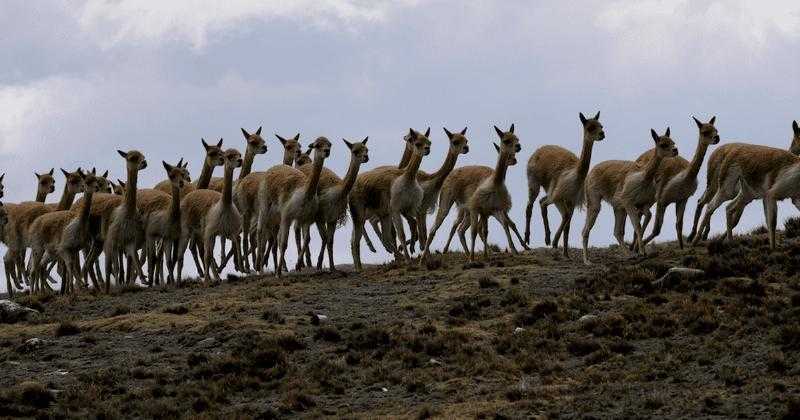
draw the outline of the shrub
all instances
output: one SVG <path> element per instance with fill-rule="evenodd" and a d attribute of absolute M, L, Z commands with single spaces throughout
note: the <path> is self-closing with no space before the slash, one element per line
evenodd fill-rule
<path fill-rule="evenodd" d="M 63 321 L 55 328 L 54 335 L 57 337 L 69 336 L 76 335 L 80 334 L 81 331 L 78 325 L 75 324 L 70 321 Z"/>

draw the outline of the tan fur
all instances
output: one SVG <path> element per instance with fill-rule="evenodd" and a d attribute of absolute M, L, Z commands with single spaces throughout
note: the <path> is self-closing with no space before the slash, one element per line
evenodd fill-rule
<path fill-rule="evenodd" d="M 151 283 L 159 284 L 163 279 L 163 272 L 164 255 L 166 254 L 168 273 L 167 282 L 171 284 L 174 280 L 174 269 L 178 256 L 181 231 L 180 192 L 186 184 L 191 182 L 189 173 L 185 166 L 180 162 L 175 166 L 162 162 L 172 186 L 172 192 L 169 196 L 169 201 L 151 212 L 145 218 L 145 247 L 148 264 L 148 278 Z M 161 246 L 157 252 L 156 248 L 160 240 Z"/>
<path fill-rule="evenodd" d="M 55 191 L 55 180 L 53 176 L 54 172 L 54 169 L 52 169 L 48 172 L 42 174 L 34 173 L 37 179 L 37 185 L 36 192 L 35 201 L 41 202 L 45 202 L 47 195 Z"/>
<path fill-rule="evenodd" d="M 235 266 L 239 271 L 243 271 L 241 260 L 242 255 L 240 242 L 241 224 L 241 218 L 239 212 L 233 203 L 232 197 L 233 179 L 233 173 L 235 169 L 241 167 L 243 163 L 240 153 L 234 149 L 227 149 L 225 153 L 225 171 L 223 192 L 221 198 L 208 209 L 202 224 L 203 228 L 202 235 L 204 247 L 204 267 L 206 281 L 213 277 L 217 282 L 221 281 L 220 274 L 220 269 L 214 260 L 212 253 L 217 235 L 223 240 L 223 249 L 225 239 L 232 240 L 233 245 Z"/>
<path fill-rule="evenodd" d="M 624 236 L 625 218 L 629 217 L 634 225 L 636 252 L 644 253 L 643 231 L 640 219 L 645 210 L 650 208 L 656 199 L 656 177 L 660 166 L 665 159 L 677 156 L 678 151 L 669 135 L 669 128 L 666 134 L 660 137 L 651 129 L 651 135 L 656 145 L 657 155 L 644 166 L 640 166 L 636 162 L 615 160 L 602 162 L 591 169 L 587 176 L 585 187 L 587 214 L 586 222 L 583 231 L 583 258 L 585 264 L 590 264 L 588 256 L 588 243 L 589 235 L 599 213 L 602 200 L 608 203 L 613 207 L 615 217 L 615 229 L 614 234 L 621 248 L 626 251 Z"/>
<path fill-rule="evenodd" d="M 563 219 L 556 231 L 553 243 L 554 248 L 558 247 L 559 237 L 564 233 L 563 255 L 569 257 L 569 233 L 574 209 L 583 204 L 584 195 L 584 185 L 591 161 L 592 149 L 595 142 L 602 141 L 606 136 L 599 118 L 599 112 L 593 117 L 588 119 L 580 112 L 579 117 L 583 130 L 582 148 L 580 158 L 563 147 L 552 145 L 542 146 L 533 153 L 527 164 L 528 198 L 526 213 L 525 242 L 530 242 L 530 224 L 534 204 L 541 188 L 545 190 L 545 197 L 540 200 L 540 205 L 543 222 L 545 243 L 550 246 L 550 230 L 547 209 L 550 204 L 555 204 Z"/>
<path fill-rule="evenodd" d="M 707 123 L 702 123 L 694 117 L 699 133 L 697 146 L 691 162 L 679 157 L 667 159 L 660 165 L 656 177 L 656 196 L 657 202 L 656 217 L 652 232 L 645 240 L 645 244 L 649 243 L 660 233 L 666 209 L 669 204 L 675 203 L 676 215 L 676 231 L 679 247 L 683 249 L 683 220 L 686 203 L 695 192 L 697 188 L 697 176 L 699 172 L 708 147 L 719 142 L 719 136 L 717 130 L 714 126 L 715 116 Z M 638 165 L 644 165 L 655 156 L 655 149 L 651 149 L 641 155 L 637 160 Z M 647 210 L 642 229 L 646 229 L 652 214 Z"/>
<path fill-rule="evenodd" d="M 706 190 L 699 200 L 695 212 L 692 232 L 689 237 L 693 244 L 697 244 L 701 239 L 706 239 L 710 230 L 710 219 L 717 207 L 724 201 L 733 197 L 738 190 L 738 186 L 731 187 L 735 191 L 719 191 L 719 187 L 725 183 L 721 176 L 722 169 L 729 156 L 742 149 L 747 150 L 754 146 L 746 143 L 731 143 L 720 147 L 710 156 L 707 171 L 707 185 Z M 744 194 L 736 206 L 730 208 L 730 212 L 726 212 L 727 218 L 727 234 L 732 236 L 732 229 L 737 225 L 744 207 L 747 203 L 743 200 L 750 194 Z M 793 135 L 789 148 L 789 152 L 794 155 L 800 155 L 800 128 L 795 120 L 792 124 Z M 704 223 L 701 230 L 700 218 L 704 205 L 708 205 L 703 220 L 709 219 L 709 223 Z M 710 203 L 717 195 L 721 195 L 713 210 L 710 207 Z M 745 158 L 749 157 L 747 151 L 743 154 L 737 153 L 736 155 Z M 740 167 L 729 160 L 731 168 Z M 800 200 L 793 200 L 796 206 L 800 207 Z M 755 151 L 756 155 L 761 154 Z"/>
<path fill-rule="evenodd" d="M 326 137 L 319 137 L 310 146 L 315 150 L 312 175 L 307 177 L 298 169 L 287 166 L 279 166 L 271 168 L 265 175 L 259 187 L 258 200 L 259 217 L 258 224 L 258 249 L 257 253 L 259 260 L 256 265 L 256 269 L 261 270 L 265 264 L 267 241 L 277 239 L 277 244 L 280 260 L 276 262 L 276 276 L 282 275 L 289 232 L 291 224 L 296 223 L 308 239 L 307 229 L 315 220 L 317 209 L 317 195 L 320 177 L 323 167 L 324 160 L 330 155 L 331 144 Z M 276 214 L 280 215 L 279 227 L 272 224 Z M 307 240 L 299 254 L 304 256 L 308 245 Z"/>
<path fill-rule="evenodd" d="M 430 153 L 429 129 L 424 135 L 410 128 L 406 141 L 414 147 L 412 159 L 404 169 L 389 167 L 371 170 L 358 176 L 349 200 L 354 229 L 351 245 L 356 270 L 362 269 L 360 258 L 360 243 L 365 221 L 373 215 L 381 220 L 382 241 L 387 250 L 395 251 L 396 256 L 408 260 L 409 256 L 401 217 L 405 217 L 412 227 L 418 225 L 415 218 L 421 206 L 424 193 L 417 177 L 422 158 Z M 398 253 L 395 239 L 399 239 L 400 248 Z M 397 237 L 392 235 L 392 227 Z"/>
<path fill-rule="evenodd" d="M 142 282 L 146 281 L 138 251 L 144 244 L 144 222 L 137 206 L 138 190 L 137 192 L 138 172 L 147 167 L 147 162 L 141 152 L 132 150 L 128 152 L 117 151 L 126 160 L 126 169 L 128 174 L 124 202 L 111 213 L 110 223 L 102 223 L 109 226 L 103 244 L 103 251 L 105 255 L 106 291 L 110 291 L 111 276 L 112 272 L 117 278 L 117 282 L 122 283 L 125 279 L 120 277 L 121 270 L 118 257 L 123 252 L 134 265 L 133 269 Z"/>
<path fill-rule="evenodd" d="M 259 186 L 264 178 L 266 172 L 252 172 L 240 178 L 234 187 L 233 198 L 242 219 L 242 228 L 244 233 L 242 243 L 243 253 L 247 258 L 244 259 L 245 269 L 249 270 L 251 261 L 255 264 L 256 257 L 255 250 L 256 246 L 251 241 L 258 211 L 257 201 L 258 197 Z M 301 145 L 299 141 L 299 133 L 294 138 L 286 139 L 276 134 L 276 138 L 281 142 L 284 151 L 283 156 L 283 164 L 291 166 L 296 159 L 303 154 L 301 150 Z"/>
<path fill-rule="evenodd" d="M 213 171 L 216 166 L 222 166 L 224 163 L 224 155 L 222 150 L 223 140 L 221 138 L 217 144 L 208 144 L 204 139 L 200 139 L 206 153 L 200 174 L 197 180 L 193 183 L 189 184 L 185 184 L 181 191 L 181 196 L 184 197 L 191 192 L 197 189 L 205 189 L 209 188 L 213 178 L 212 177 Z M 169 178 L 158 183 L 154 188 L 168 194 L 172 194 L 172 185 Z"/>

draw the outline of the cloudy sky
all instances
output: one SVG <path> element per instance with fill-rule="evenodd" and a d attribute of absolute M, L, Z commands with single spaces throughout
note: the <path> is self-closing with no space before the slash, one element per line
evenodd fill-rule
<path fill-rule="evenodd" d="M 800 3 L 792 1 L 623 0 L 619 1 L 305 0 L 219 1 L 205 0 L 128 0 L 48 1 L 6 0 L 0 8 L 0 163 L 6 174 L 6 200 L 12 202 L 34 198 L 34 172 L 56 167 L 99 166 L 122 178 L 123 162 L 113 150 L 139 148 L 153 163 L 188 158 L 196 176 L 203 155 L 199 140 L 224 137 L 226 145 L 244 147 L 239 127 L 289 135 L 299 132 L 305 142 L 321 134 L 333 139 L 370 137 L 371 166 L 396 162 L 402 149 L 401 136 L 408 127 L 433 127 L 433 151 L 422 167 L 431 170 L 442 162 L 447 147 L 441 126 L 458 129 L 468 125 L 471 151 L 459 164 L 494 164 L 492 124 L 515 124 L 523 146 L 521 164 L 511 169 L 508 179 L 515 199 L 514 217 L 522 223 L 526 196 L 524 161 L 541 144 L 559 144 L 578 151 L 581 132 L 577 114 L 601 111 L 608 139 L 596 146 L 593 161 L 634 158 L 651 145 L 649 128 L 661 131 L 669 125 L 683 156 L 690 158 L 698 136 L 690 115 L 706 120 L 715 114 L 723 142 L 735 140 L 786 147 L 791 134 L 791 121 L 800 116 L 796 101 L 800 88 Z M 608 243 L 611 236 L 611 214 L 605 209 L 591 235 L 594 244 Z M 342 173 L 349 158 L 346 148 L 337 142 L 328 166 Z M 255 168 L 266 168 L 279 161 L 279 143 L 270 136 L 270 152 L 256 161 Z M 148 186 L 164 177 L 159 164 L 141 173 L 141 185 Z M 337 236 L 339 261 L 348 261 L 349 227 Z M 741 228 L 762 223 L 760 204 L 749 207 Z M 577 244 L 585 215 L 577 213 L 572 243 Z M 666 219 L 665 240 L 674 237 L 672 211 Z M 535 217 L 534 239 L 541 243 L 541 221 Z M 505 243 L 495 230 L 493 241 Z M 792 211 L 783 206 L 782 219 Z"/>

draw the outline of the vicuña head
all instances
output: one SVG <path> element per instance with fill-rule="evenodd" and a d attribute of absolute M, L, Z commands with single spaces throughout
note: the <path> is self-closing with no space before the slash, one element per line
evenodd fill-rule
<path fill-rule="evenodd" d="M 299 168 L 300 167 L 304 165 L 308 164 L 312 162 L 311 154 L 314 149 L 311 147 L 309 147 L 306 152 L 301 153 L 295 158 L 294 162 L 294 166 Z"/>
<path fill-rule="evenodd" d="M 76 194 L 82 192 L 83 184 L 83 179 L 82 172 L 81 168 L 77 168 L 76 172 L 68 172 L 62 168 L 61 169 L 62 173 L 65 177 L 66 187 L 67 192 L 71 194 Z"/>
<path fill-rule="evenodd" d="M 468 141 L 466 137 L 467 128 L 465 127 L 461 132 L 451 133 L 447 128 L 443 128 L 450 142 L 450 149 L 461 154 L 467 154 L 469 151 Z"/>
<path fill-rule="evenodd" d="M 227 167 L 238 168 L 242 166 L 243 160 L 240 152 L 237 149 L 232 148 L 225 150 L 224 155 L 225 166 Z"/>
<path fill-rule="evenodd" d="M 717 117 L 713 116 L 708 123 L 704 123 L 699 120 L 695 117 L 692 117 L 696 124 L 699 130 L 700 140 L 703 144 L 708 145 L 715 145 L 719 143 L 720 139 L 717 129 L 714 125 L 716 118 Z M 792 147 L 795 147 L 795 143 L 798 139 L 797 134 L 795 134 L 795 138 L 792 144 Z M 798 143 L 798 147 L 800 147 L 800 143 Z"/>
<path fill-rule="evenodd" d="M 98 188 L 97 192 L 106 193 L 112 193 L 112 188 L 107 178 L 108 176 L 108 171 L 106 170 L 102 175 L 98 176 L 97 171 L 95 167 L 93 167 L 90 173 L 97 178 Z"/>
<path fill-rule="evenodd" d="M 424 134 L 420 133 L 415 130 L 410 128 L 408 134 L 404 137 L 407 143 L 411 145 L 414 152 L 415 153 L 422 156 L 429 156 L 431 143 L 429 139 L 430 131 L 429 127 Z"/>
<path fill-rule="evenodd" d="M 216 145 L 212 144 L 210 145 L 201 137 L 201 142 L 206 151 L 205 165 L 209 167 L 222 166 L 224 165 L 224 158 L 222 148 L 223 143 L 223 139 L 221 138 Z"/>
<path fill-rule="evenodd" d="M 369 160 L 368 153 L 368 149 L 366 145 L 369 137 L 365 137 L 361 142 L 352 142 L 352 143 L 345 139 L 343 141 L 351 151 L 352 156 L 354 156 L 356 161 L 362 163 L 367 163 Z"/>
<path fill-rule="evenodd" d="M 79 171 L 82 177 L 82 188 L 84 193 L 92 193 L 100 192 L 104 184 L 101 180 L 102 178 L 97 176 L 95 170 L 91 171 L 84 174 Z"/>
<path fill-rule="evenodd" d="M 498 151 L 502 150 L 502 152 L 514 154 L 522 150 L 518 139 L 514 132 L 515 126 L 512 124 L 507 132 L 503 132 L 503 131 L 495 125 L 494 128 L 496 132 L 500 139 L 500 145 Z M 514 163 L 516 163 L 516 159 L 514 157 Z"/>
<path fill-rule="evenodd" d="M 135 150 L 131 150 L 127 152 L 122 151 L 118 149 L 118 153 L 126 160 L 126 168 L 129 172 L 132 171 L 137 171 L 145 169 L 147 166 L 147 162 L 144 156 L 141 152 Z"/>
<path fill-rule="evenodd" d="M 53 176 L 54 172 L 53 167 L 49 172 L 41 174 L 34 173 L 38 181 L 37 188 L 37 196 L 40 194 L 46 195 L 55 192 L 55 180 Z"/>
<path fill-rule="evenodd" d="M 600 111 L 598 111 L 594 117 L 588 119 L 581 113 L 579 113 L 579 117 L 584 129 L 584 141 L 602 141 L 605 137 L 605 135 L 602 124 L 599 121 Z"/>
<path fill-rule="evenodd" d="M 267 153 L 268 149 L 266 144 L 264 140 L 261 136 L 262 127 L 260 127 L 253 133 L 248 133 L 243 127 L 241 130 L 247 142 L 247 150 L 252 152 L 254 154 L 263 154 Z"/>
<path fill-rule="evenodd" d="M 302 153 L 302 148 L 299 141 L 300 135 L 298 132 L 293 138 L 287 139 L 277 134 L 274 135 L 281 143 L 284 148 L 284 164 L 291 165 Z"/>
<path fill-rule="evenodd" d="M 678 155 L 678 149 L 675 145 L 674 141 L 670 138 L 670 128 L 668 127 L 665 132 L 664 136 L 659 136 L 655 130 L 651 128 L 651 135 L 656 145 L 655 150 L 656 156 L 664 158 L 674 157 Z"/>
<path fill-rule="evenodd" d="M 184 186 L 190 183 L 191 179 L 188 171 L 186 167 L 188 163 L 183 163 L 183 158 L 174 166 L 169 164 L 164 161 L 162 163 L 167 173 L 168 179 L 173 187 L 180 189 L 184 188 Z"/>

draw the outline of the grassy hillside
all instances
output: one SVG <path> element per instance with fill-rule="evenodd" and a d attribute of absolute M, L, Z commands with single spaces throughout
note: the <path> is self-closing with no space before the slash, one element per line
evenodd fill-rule
<path fill-rule="evenodd" d="M 0 415 L 87 415 L 155 417 L 197 416 L 262 417 L 376 416 L 514 418 L 530 414 L 618 416 L 766 417 L 800 414 L 800 355 L 800 223 L 789 222 L 781 250 L 770 252 L 763 232 L 737 238 L 732 244 L 713 241 L 708 248 L 680 251 L 672 244 L 656 245 L 647 259 L 623 259 L 615 248 L 593 250 L 594 267 L 563 259 L 550 249 L 539 249 L 517 257 L 498 253 L 485 264 L 465 265 L 463 254 L 440 255 L 430 268 L 375 266 L 358 275 L 314 274 L 292 275 L 279 281 L 271 277 L 230 278 L 226 283 L 208 288 L 195 284 L 179 289 L 125 289 L 108 296 L 85 293 L 74 296 L 18 300 L 43 312 L 39 318 L 0 327 Z M 707 275 L 695 279 L 652 284 L 672 266 L 700 267 Z"/>

